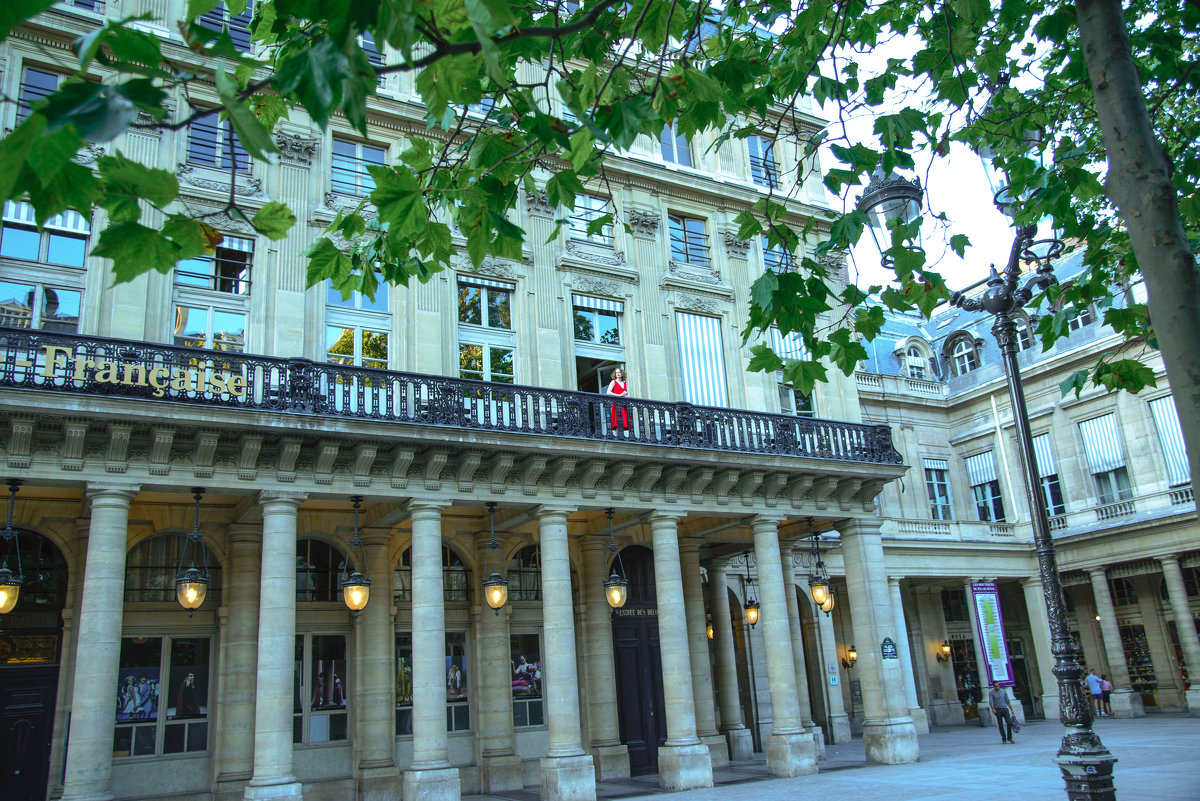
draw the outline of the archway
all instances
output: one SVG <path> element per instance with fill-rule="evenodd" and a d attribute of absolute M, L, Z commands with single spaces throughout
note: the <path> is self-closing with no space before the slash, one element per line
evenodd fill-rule
<path fill-rule="evenodd" d="M 652 551 L 642 546 L 630 546 L 620 551 L 630 584 L 627 604 L 614 612 L 612 626 L 618 697 L 618 711 L 621 739 L 628 749 L 631 775 L 657 772 L 657 752 L 667 736 L 657 617 L 657 608 Z"/>
<path fill-rule="evenodd" d="M 12 612 L 0 618 L 0 783 L 7 798 L 42 798 L 46 797 L 61 649 L 61 613 L 66 601 L 67 579 L 66 562 L 57 547 L 47 538 L 29 531 L 19 531 L 18 538 L 24 582 L 17 604 Z"/>

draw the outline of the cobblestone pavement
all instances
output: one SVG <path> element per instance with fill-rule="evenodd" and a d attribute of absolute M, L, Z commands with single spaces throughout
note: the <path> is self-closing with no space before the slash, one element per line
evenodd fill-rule
<path fill-rule="evenodd" d="M 1052 760 L 1063 732 L 1057 722 L 1033 721 L 1023 727 L 1014 745 L 1001 744 L 997 730 L 970 726 L 937 729 L 920 738 L 921 760 L 918 764 L 895 766 L 866 766 L 862 741 L 829 747 L 816 775 L 790 779 L 769 779 L 762 761 L 736 763 L 714 772 L 716 787 L 670 794 L 670 801 L 800 801 L 808 799 L 827 801 L 893 801 L 902 799 L 929 801 L 1066 801 L 1061 775 Z M 1134 720 L 1098 719 L 1095 727 L 1107 747 L 1119 760 L 1114 770 L 1119 801 L 1200 801 L 1200 719 L 1177 715 L 1152 715 Z M 667 795 L 658 788 L 657 776 L 643 776 L 624 781 L 599 783 L 598 799 L 630 799 Z M 537 787 L 495 795 L 463 796 L 472 801 L 539 801 Z"/>

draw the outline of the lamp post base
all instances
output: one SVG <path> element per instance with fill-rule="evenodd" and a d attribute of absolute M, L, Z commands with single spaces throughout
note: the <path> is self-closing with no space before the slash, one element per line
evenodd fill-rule
<path fill-rule="evenodd" d="M 1117 759 L 1111 755 L 1093 731 L 1087 731 L 1066 734 L 1055 760 L 1059 767 L 1065 782 L 1069 801 L 1117 801 L 1113 782 L 1113 767 Z"/>

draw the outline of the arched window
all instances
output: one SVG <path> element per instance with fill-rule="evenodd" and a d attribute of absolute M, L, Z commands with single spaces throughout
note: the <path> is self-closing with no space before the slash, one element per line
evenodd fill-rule
<path fill-rule="evenodd" d="M 443 593 L 445 601 L 469 601 L 469 572 L 459 556 L 446 546 L 442 547 L 443 579 Z M 405 549 L 401 556 L 400 564 L 393 572 L 393 596 L 395 601 L 412 601 L 411 549 Z"/>
<path fill-rule="evenodd" d="M 1033 346 L 1034 339 L 1029 320 L 1019 317 L 1013 320 L 1018 339 L 1018 350 L 1024 350 Z"/>
<path fill-rule="evenodd" d="M 319 539 L 307 538 L 299 541 L 297 547 L 296 580 L 296 601 L 340 601 L 339 575 L 344 566 L 345 558 L 341 551 L 329 543 Z"/>
<path fill-rule="evenodd" d="M 978 357 L 973 343 L 969 338 L 963 337 L 954 346 L 952 354 L 956 375 L 964 375 L 978 368 Z"/>
<path fill-rule="evenodd" d="M 1123 578 L 1114 578 L 1110 580 L 1110 590 L 1113 602 L 1115 606 L 1133 605 L 1137 603 L 1137 594 L 1131 582 Z"/>
<path fill-rule="evenodd" d="M 4 622 L 5 628 L 25 628 L 19 613 L 62 609 L 65 605 L 67 586 L 67 566 L 62 554 L 49 539 L 30 531 L 18 530 L 16 544 L 19 548 L 23 581 L 15 609 Z M 0 540 L 0 563 L 7 559 L 9 568 L 15 572 L 16 562 L 12 544 Z M 57 626 L 59 616 L 55 615 L 50 628 Z M 35 623 L 38 628 L 45 627 L 40 623 Z"/>
<path fill-rule="evenodd" d="M 180 567 L 180 555 L 188 536 L 182 533 L 164 533 L 152 537 L 141 542 L 128 552 L 126 560 L 124 601 L 129 602 L 176 602 L 175 578 Z M 210 548 L 208 554 L 209 585 L 205 603 L 215 608 L 221 604 L 221 567 Z"/>
<path fill-rule="evenodd" d="M 905 360 L 908 376 L 913 379 L 922 380 L 926 378 L 927 360 L 921 351 L 916 345 L 907 347 Z"/>
<path fill-rule="evenodd" d="M 535 601 L 541 599 L 540 551 L 538 545 L 529 545 L 517 553 L 510 562 L 507 575 L 510 601 Z"/>

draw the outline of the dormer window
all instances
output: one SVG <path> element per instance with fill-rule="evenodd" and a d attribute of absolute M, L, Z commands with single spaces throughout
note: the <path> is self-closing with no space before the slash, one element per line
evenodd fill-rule
<path fill-rule="evenodd" d="M 955 375 L 964 375 L 978 368 L 979 364 L 978 354 L 973 341 L 968 337 L 961 337 L 954 345 L 952 351 L 952 360 L 954 367 Z"/>
<path fill-rule="evenodd" d="M 926 379 L 927 360 L 918 347 L 914 346 L 910 346 L 907 350 L 905 360 L 907 373 L 910 378 L 920 380 Z"/>

